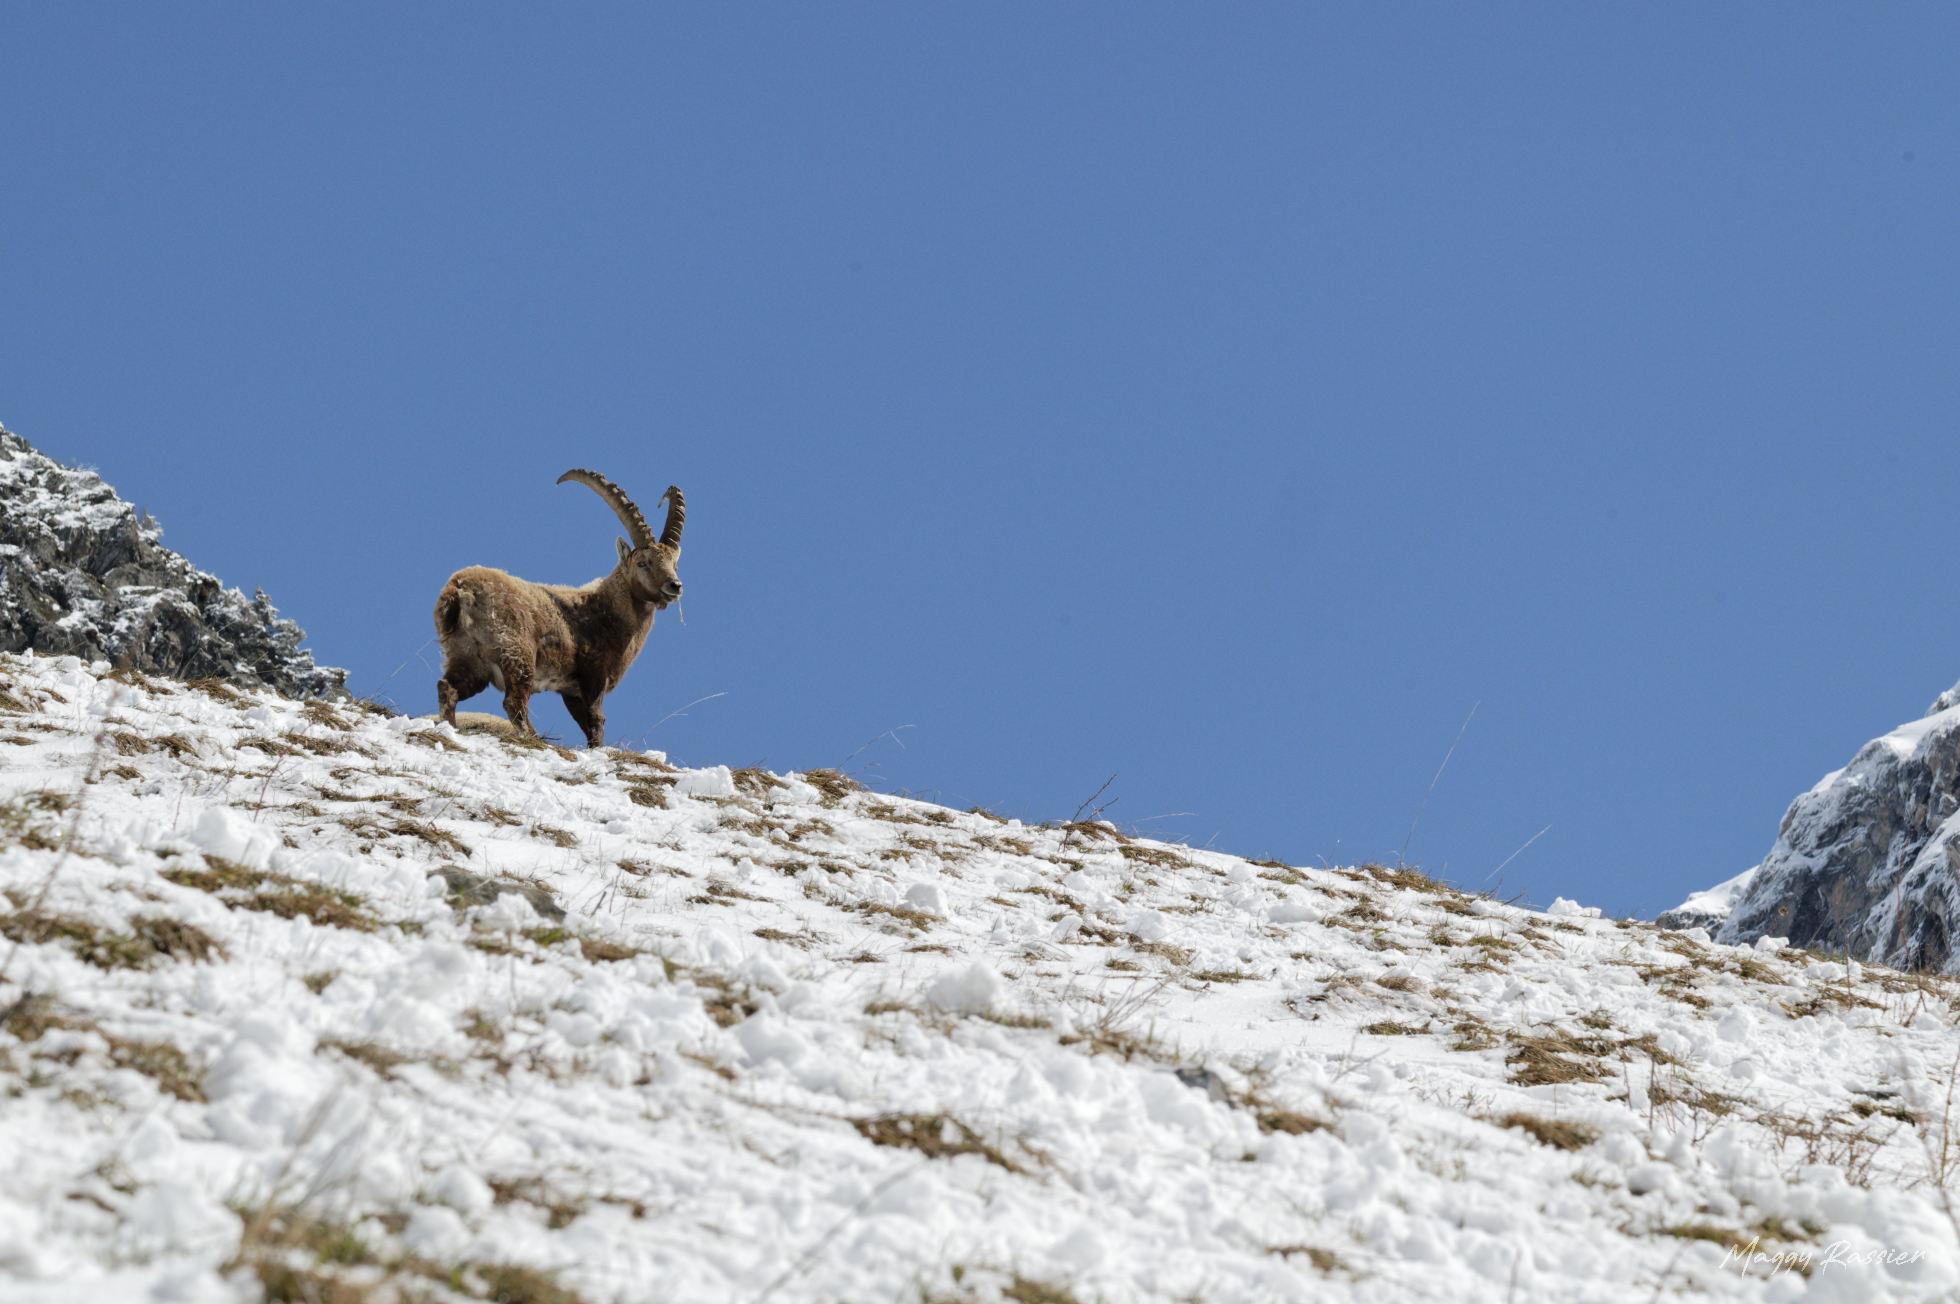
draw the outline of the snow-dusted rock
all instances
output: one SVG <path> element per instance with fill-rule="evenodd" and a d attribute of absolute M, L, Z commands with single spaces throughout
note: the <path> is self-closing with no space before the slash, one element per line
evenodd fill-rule
<path fill-rule="evenodd" d="M 248 599 L 161 544 L 161 527 L 121 498 L 94 471 L 65 467 L 37 452 L 23 439 L 0 427 L 0 650 L 64 653 L 180 678 L 214 677 L 251 687 L 269 687 L 291 698 L 330 696 L 343 691 L 345 672 L 315 665 L 299 626 L 279 615 L 262 592 Z"/>
<path fill-rule="evenodd" d="M 1775 936 L 1797 945 L 1844 952 L 1901 968 L 1960 972 L 1960 779 L 1960 685 L 1937 698 L 1927 714 L 1865 745 L 1844 769 L 1830 773 L 1790 805 L 1768 857 L 1745 873 L 1693 896 L 1657 920 L 1668 928 L 1707 927 L 1728 944 Z"/>

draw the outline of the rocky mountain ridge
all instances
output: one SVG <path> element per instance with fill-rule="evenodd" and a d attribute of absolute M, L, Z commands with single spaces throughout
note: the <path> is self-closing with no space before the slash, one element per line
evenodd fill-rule
<path fill-rule="evenodd" d="M 1659 916 L 1664 927 L 1706 927 L 1720 941 L 1742 944 L 1767 935 L 1907 970 L 1960 971 L 1953 935 L 1960 930 L 1960 685 L 1936 698 L 1925 714 L 1864 745 L 1845 767 L 1827 775 L 1790 805 L 1774 845 L 1761 864 Z"/>
<path fill-rule="evenodd" d="M 317 698 L 344 695 L 345 671 L 318 665 L 301 645 L 305 634 L 294 622 L 281 616 L 261 591 L 248 598 L 162 544 L 159 524 L 120 497 L 96 472 L 60 464 L 35 450 L 26 440 L 0 426 L 0 651 L 66 654 L 175 678 L 219 678 L 246 688 L 266 687 L 290 697 Z"/>

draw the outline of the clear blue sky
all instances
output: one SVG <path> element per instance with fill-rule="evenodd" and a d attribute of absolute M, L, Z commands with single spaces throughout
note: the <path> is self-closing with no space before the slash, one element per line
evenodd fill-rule
<path fill-rule="evenodd" d="M 1790 797 L 1960 677 L 1953 595 L 1960 133 L 1951 6 L 1772 5 L 6 6 L 0 153 L 0 419 L 59 458 L 91 464 L 165 523 L 168 541 L 234 585 L 263 587 L 361 691 L 433 709 L 432 602 L 445 575 L 469 562 L 577 582 L 609 567 L 615 524 L 589 491 L 552 482 L 569 465 L 597 466 L 650 503 L 670 480 L 688 491 L 685 626 L 668 613 L 609 709 L 613 733 L 650 740 L 690 764 L 846 765 L 876 785 L 1037 819 L 1065 815 L 1114 771 L 1112 818 L 1220 848 L 1305 862 L 1394 858 L 1444 752 L 1479 702 L 1407 857 L 1472 887 L 1544 825 L 1552 829 L 1502 874 L 1503 890 L 1649 913 L 1760 858 Z M 570 734 L 561 706 L 540 698 L 540 723 Z"/>

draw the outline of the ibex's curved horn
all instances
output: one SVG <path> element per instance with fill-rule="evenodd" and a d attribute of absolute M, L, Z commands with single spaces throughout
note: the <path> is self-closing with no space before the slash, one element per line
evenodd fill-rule
<path fill-rule="evenodd" d="M 557 483 L 561 484 L 570 481 L 585 484 L 599 494 L 613 510 L 628 532 L 636 549 L 650 546 L 655 540 L 642 512 L 617 485 L 601 475 L 588 469 L 573 468 L 559 477 Z"/>
<path fill-rule="evenodd" d="M 675 549 L 679 548 L 685 520 L 685 504 L 682 490 L 671 484 L 659 500 L 668 503 L 668 512 L 660 540 L 662 544 Z"/>

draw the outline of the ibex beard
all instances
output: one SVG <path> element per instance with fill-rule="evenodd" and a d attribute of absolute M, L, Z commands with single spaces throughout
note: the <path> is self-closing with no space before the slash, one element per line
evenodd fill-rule
<path fill-rule="evenodd" d="M 669 508 L 662 532 L 656 539 L 640 510 L 619 487 L 594 471 L 573 468 L 558 479 L 590 486 L 616 512 L 631 541 L 617 540 L 618 563 L 609 574 L 578 587 L 531 582 L 489 567 L 467 567 L 448 577 L 433 611 L 437 634 L 444 653 L 444 669 L 437 688 L 441 719 L 454 726 L 457 704 L 492 685 L 504 693 L 505 714 L 518 734 L 536 737 L 528 712 L 528 700 L 536 692 L 557 691 L 591 747 L 604 741 L 602 700 L 615 688 L 644 645 L 656 613 L 681 596 L 677 567 L 686 508 L 680 488 L 670 485 L 660 500 Z"/>

